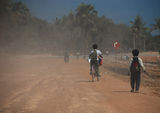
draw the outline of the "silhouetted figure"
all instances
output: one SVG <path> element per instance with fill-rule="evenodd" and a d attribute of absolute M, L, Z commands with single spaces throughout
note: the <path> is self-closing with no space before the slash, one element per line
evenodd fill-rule
<path fill-rule="evenodd" d="M 83 59 L 86 59 L 86 56 L 84 54 Z"/>
<path fill-rule="evenodd" d="M 69 53 L 66 51 L 64 54 L 64 62 L 67 63 L 69 62 Z"/>
<path fill-rule="evenodd" d="M 109 55 L 109 51 L 106 51 L 106 55 L 108 56 Z"/>
<path fill-rule="evenodd" d="M 140 85 L 141 77 L 141 67 L 145 72 L 145 67 L 144 67 L 142 59 L 138 57 L 139 53 L 139 50 L 138 49 L 134 49 L 133 51 L 132 49 L 133 58 L 131 59 L 129 67 L 131 74 L 130 80 L 131 84 L 131 89 L 132 87 L 131 92 L 134 92 L 135 87 L 134 89 L 135 84 L 136 82 L 136 88 L 135 92 L 137 92 L 138 94 Z"/>
<path fill-rule="evenodd" d="M 78 61 L 80 54 L 78 51 L 76 54 L 76 58 Z"/>

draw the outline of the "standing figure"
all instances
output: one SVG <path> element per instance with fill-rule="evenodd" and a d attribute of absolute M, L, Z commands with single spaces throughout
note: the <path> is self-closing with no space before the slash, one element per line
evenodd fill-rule
<path fill-rule="evenodd" d="M 138 93 L 139 92 L 141 77 L 141 67 L 145 72 L 145 67 L 144 67 L 142 59 L 138 57 L 139 53 L 139 50 L 138 49 L 134 49 L 133 51 L 132 49 L 133 58 L 131 58 L 129 67 L 131 74 L 130 78 L 131 88 L 131 92 L 134 92 L 135 86 L 136 84 L 136 88 L 135 92 Z"/>
<path fill-rule="evenodd" d="M 69 55 L 67 51 L 65 51 L 64 56 L 64 62 L 67 63 L 69 62 Z"/>
<path fill-rule="evenodd" d="M 80 54 L 78 51 L 76 54 L 76 58 L 78 61 Z"/>

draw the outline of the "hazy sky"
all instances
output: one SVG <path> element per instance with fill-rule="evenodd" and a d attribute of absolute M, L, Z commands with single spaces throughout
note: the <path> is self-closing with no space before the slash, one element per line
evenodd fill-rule
<path fill-rule="evenodd" d="M 142 17 L 146 24 L 153 24 L 155 19 L 155 18 L 160 17 L 160 0 L 13 0 L 16 1 L 21 1 L 25 3 L 28 7 L 33 15 L 34 15 L 40 18 L 50 21 L 56 18 L 57 17 L 61 17 L 65 14 L 67 15 L 71 10 L 74 11 L 79 4 L 83 2 L 84 3 L 89 3 L 93 5 L 98 12 L 99 16 L 104 15 L 109 18 L 110 18 L 116 23 L 125 23 L 129 24 L 129 22 L 135 18 L 138 15 Z"/>

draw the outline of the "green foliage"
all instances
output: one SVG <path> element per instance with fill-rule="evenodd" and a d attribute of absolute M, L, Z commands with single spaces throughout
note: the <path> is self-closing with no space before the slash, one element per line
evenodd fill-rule
<path fill-rule="evenodd" d="M 1 16 L 8 12 L 11 8 L 10 6 L 11 2 L 10 0 L 0 0 L 0 16 Z"/>
<path fill-rule="evenodd" d="M 158 19 L 155 19 L 155 24 L 152 25 L 152 31 L 155 30 L 159 29 L 160 31 L 160 18 L 156 18 Z"/>
<path fill-rule="evenodd" d="M 143 31 L 144 33 L 145 27 L 144 28 L 145 24 L 143 22 L 141 17 L 140 16 L 136 16 L 135 20 L 132 22 L 131 21 L 132 25 L 131 28 L 133 33 L 134 33 L 138 36 L 136 37 L 140 37 L 141 34 L 142 36 Z"/>
<path fill-rule="evenodd" d="M 80 4 L 76 10 L 76 21 L 79 26 L 87 32 L 87 30 L 88 32 L 90 28 L 93 27 L 95 20 L 97 16 L 97 12 L 93 6 L 89 4 L 85 4 L 84 3 Z"/>
<path fill-rule="evenodd" d="M 110 50 L 111 51 L 113 50 L 112 43 L 117 40 L 120 44 L 121 50 L 126 51 L 132 49 L 132 45 L 133 37 L 132 35 L 134 31 L 138 38 L 137 38 L 139 43 L 136 45 L 140 48 L 144 47 L 142 45 L 144 37 L 145 37 L 147 45 L 147 49 L 150 50 L 150 48 L 154 50 L 160 46 L 156 46 L 154 49 L 152 43 L 157 45 L 158 40 L 153 38 L 147 30 L 143 22 L 140 17 L 136 17 L 135 21 L 131 23 L 133 23 L 131 28 L 124 24 L 114 24 L 112 20 L 104 16 L 98 16 L 98 12 L 96 10 L 93 5 L 81 3 L 75 11 L 70 11 L 70 14 L 65 15 L 61 18 L 56 18 L 55 23 L 49 23 L 46 21 L 38 18 L 31 15 L 29 10 L 25 4 L 21 2 L 13 2 L 9 0 L 0 0 L 0 4 L 0 46 L 1 47 L 0 52 L 11 53 L 44 53 L 63 54 L 63 51 L 69 51 L 73 53 L 78 51 L 82 54 L 87 54 L 93 43 L 97 43 L 99 47 L 102 51 Z M 156 20 L 156 25 L 158 25 L 160 21 Z M 152 44 L 149 44 L 150 41 Z"/>
<path fill-rule="evenodd" d="M 136 16 L 135 20 L 130 23 L 132 24 L 131 28 L 134 40 L 133 38 L 133 44 L 134 48 L 137 48 L 142 50 L 142 47 L 145 52 L 146 48 L 146 46 L 145 48 L 146 44 L 146 38 L 148 34 L 149 33 L 146 33 L 150 31 L 148 29 L 150 28 L 145 27 L 145 25 L 141 17 L 140 16 Z"/>

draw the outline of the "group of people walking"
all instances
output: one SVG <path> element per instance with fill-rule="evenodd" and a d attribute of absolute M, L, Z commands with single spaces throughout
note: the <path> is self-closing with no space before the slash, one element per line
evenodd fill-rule
<path fill-rule="evenodd" d="M 144 67 L 142 59 L 138 57 L 139 53 L 139 50 L 137 49 L 133 49 L 132 52 L 133 57 L 130 59 L 129 68 L 130 76 L 131 92 L 135 92 L 138 93 L 139 91 L 141 79 L 141 72 L 143 68 L 143 71 L 145 71 L 145 67 Z M 90 69 L 90 74 L 93 75 L 93 70 L 95 75 L 96 76 L 98 81 L 99 81 L 100 76 L 99 71 L 99 67 L 102 63 L 101 64 L 102 60 L 102 53 L 99 49 L 98 51 L 98 46 L 97 44 L 93 44 L 93 49 L 89 55 Z M 94 78 L 92 78 L 92 81 L 94 81 Z"/>

